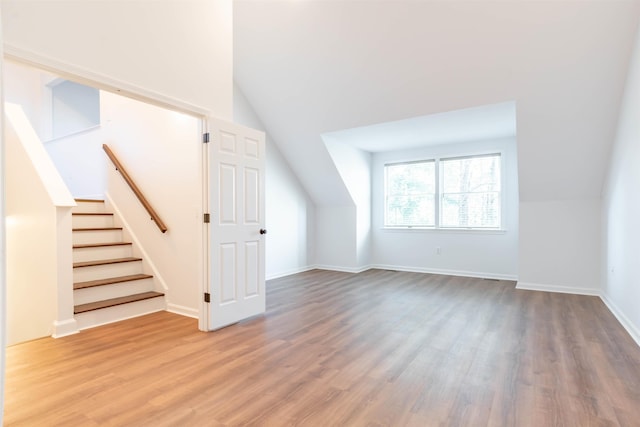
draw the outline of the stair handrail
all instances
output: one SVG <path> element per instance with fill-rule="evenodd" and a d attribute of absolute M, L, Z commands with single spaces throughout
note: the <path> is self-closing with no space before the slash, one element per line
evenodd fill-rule
<path fill-rule="evenodd" d="M 117 171 L 121 174 L 125 181 L 127 183 L 138 199 L 150 215 L 152 220 L 154 221 L 162 233 L 165 233 L 168 229 L 164 223 L 148 201 L 122 165 L 113 152 L 106 144 L 103 144 L 103 148 L 107 155 L 113 163 Z"/>

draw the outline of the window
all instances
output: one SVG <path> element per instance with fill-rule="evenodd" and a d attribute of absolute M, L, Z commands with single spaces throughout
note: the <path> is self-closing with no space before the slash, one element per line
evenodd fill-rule
<path fill-rule="evenodd" d="M 440 160 L 442 197 L 440 226 L 448 228 L 499 228 L 501 216 L 501 198 L 500 155 L 493 155 L 444 159 Z"/>
<path fill-rule="evenodd" d="M 385 165 L 385 206 L 384 227 L 420 227 L 474 229 L 501 229 L 502 208 L 501 187 L 501 154 L 488 154 L 486 155 L 432 159 L 423 161 L 389 164 Z"/>
<path fill-rule="evenodd" d="M 435 161 L 422 161 L 420 162 L 391 164 L 385 166 L 385 180 L 386 184 L 385 205 L 385 226 L 408 227 L 435 227 L 435 198 L 436 194 L 435 173 Z"/>

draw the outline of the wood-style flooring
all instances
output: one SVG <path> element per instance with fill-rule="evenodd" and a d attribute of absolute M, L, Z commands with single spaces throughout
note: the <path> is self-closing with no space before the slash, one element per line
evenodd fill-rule
<path fill-rule="evenodd" d="M 267 314 L 212 333 L 198 332 L 196 320 L 164 312 L 84 331 L 62 339 L 43 339 L 7 348 L 5 426 L 289 426 L 640 426 L 640 349 L 597 297 L 516 290 L 512 282 L 377 270 L 352 274 L 316 270 L 267 282 Z"/>

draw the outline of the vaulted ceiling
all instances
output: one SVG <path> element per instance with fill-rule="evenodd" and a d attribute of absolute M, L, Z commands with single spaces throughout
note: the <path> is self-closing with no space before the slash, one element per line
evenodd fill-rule
<path fill-rule="evenodd" d="M 234 4 L 234 78 L 315 202 L 320 205 L 343 205 L 350 199 L 321 140 L 325 133 L 486 105 L 515 101 L 516 109 L 520 195 L 521 201 L 598 198 L 602 187 L 640 10 L 638 0 L 502 1 L 306 1 L 236 0 Z"/>

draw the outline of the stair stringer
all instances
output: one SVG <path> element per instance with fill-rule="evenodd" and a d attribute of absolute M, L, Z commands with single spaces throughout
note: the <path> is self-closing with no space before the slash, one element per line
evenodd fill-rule
<path fill-rule="evenodd" d="M 108 193 L 105 193 L 105 203 L 109 211 L 114 212 L 114 224 L 123 228 L 123 235 L 127 237 L 133 244 L 133 248 L 134 254 L 139 255 L 143 260 L 143 272 L 153 275 L 154 286 L 154 290 L 165 293 L 165 302 L 167 302 L 167 292 L 169 291 L 169 287 L 151 258 L 132 228 L 123 216 L 121 211 Z"/>
<path fill-rule="evenodd" d="M 135 234 L 132 228 L 123 216 L 121 211 L 108 192 L 105 195 L 105 202 L 110 211 L 114 213 L 114 223 L 119 226 L 123 227 L 123 231 L 133 244 L 134 252 L 139 251 L 139 255 L 143 260 L 143 270 L 149 274 L 153 275 L 158 284 L 163 288 L 155 290 L 165 293 L 166 311 L 193 318 L 199 319 L 200 313 L 192 308 L 176 304 L 170 303 L 170 296 L 169 287 L 166 281 L 155 265 L 139 239 Z"/>

